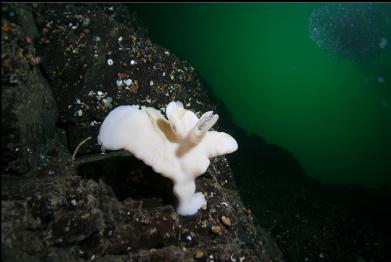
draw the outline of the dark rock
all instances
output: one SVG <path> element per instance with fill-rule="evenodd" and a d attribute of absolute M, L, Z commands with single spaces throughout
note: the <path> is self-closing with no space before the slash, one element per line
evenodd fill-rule
<path fill-rule="evenodd" d="M 319 48 L 327 50 L 331 54 L 337 54 L 353 60 L 355 62 L 361 64 L 371 64 L 371 59 L 385 54 L 381 51 L 384 47 L 380 47 L 380 40 L 389 38 L 389 18 L 391 14 L 389 9 L 385 6 L 371 3 L 359 3 L 355 4 L 345 3 L 327 3 L 314 9 L 309 17 L 309 37 L 316 43 Z"/>
<path fill-rule="evenodd" d="M 113 107 L 124 104 L 137 104 L 162 108 L 172 100 L 182 100 L 186 107 L 199 113 L 214 109 L 192 66 L 149 40 L 140 22 L 132 12 L 122 5 L 34 4 L 32 8 L 21 5 L 7 4 L 2 7 L 3 14 L 2 27 L 6 32 L 1 36 L 6 48 L 1 55 L 10 60 L 2 65 L 3 97 L 3 111 L 8 115 L 3 119 L 2 140 L 6 157 L 2 161 L 2 168 L 10 171 L 2 176 L 2 261 L 69 261 L 91 260 L 102 261 L 193 261 L 196 251 L 202 251 L 206 261 L 281 261 L 280 251 L 266 232 L 260 235 L 251 215 L 245 212 L 237 190 L 229 163 L 225 157 L 213 159 L 207 173 L 196 180 L 197 191 L 204 192 L 208 201 L 208 207 L 189 217 L 179 217 L 175 211 L 176 200 L 172 192 L 172 182 L 156 173 L 142 162 L 121 151 L 101 155 L 95 139 L 101 122 Z M 33 15 L 27 13 L 26 20 L 34 16 L 40 36 L 28 48 L 38 47 L 41 58 L 40 68 L 14 56 L 25 35 L 19 25 L 26 26 L 24 21 L 18 21 L 13 14 L 33 11 Z M 94 137 L 83 146 L 73 162 L 69 154 L 88 136 Z M 16 145 L 30 147 L 33 153 L 26 156 L 14 154 Z M 210 233 L 211 225 L 219 225 L 223 232 L 220 236 Z M 220 219 L 223 215 L 231 218 L 232 225 L 226 228 Z M 132 79 L 132 86 L 117 85 L 117 80 Z M 20 173 L 30 171 L 23 176 L 11 176 L 11 166 Z M 42 150 L 45 161 L 36 160 Z M 27 82 L 34 84 L 27 93 Z M 112 66 L 107 63 L 108 59 L 114 60 Z M 9 23 L 9 28 L 3 27 L 3 23 Z M 30 98 L 33 107 L 26 103 Z M 25 32 L 35 31 L 25 27 Z M 131 60 L 138 62 L 132 66 Z"/>
<path fill-rule="evenodd" d="M 16 13 L 16 17 L 18 22 L 23 30 L 26 36 L 31 38 L 35 40 L 39 37 L 39 35 L 33 16 L 32 9 L 32 5 L 22 5 L 15 9 Z"/>
<path fill-rule="evenodd" d="M 2 94 L 1 98 L 2 110 L 2 171 L 6 173 L 19 175 L 24 174 L 36 167 L 42 162 L 46 161 L 48 157 L 46 153 L 51 148 L 57 146 L 55 125 L 57 118 L 57 109 L 52 92 L 46 80 L 43 78 L 37 65 L 39 59 L 32 41 L 15 19 L 15 15 L 10 17 L 10 13 L 19 13 L 20 8 L 14 8 L 10 6 L 3 7 L 2 26 L 2 88 Z"/>
<path fill-rule="evenodd" d="M 44 10 L 36 16 L 44 17 L 38 27 L 43 32 L 41 53 L 43 57 L 42 67 L 53 89 L 60 115 L 59 120 L 68 135 L 69 148 L 72 152 L 80 142 L 91 134 L 94 138 L 81 148 L 80 153 L 84 154 L 99 151 L 95 138 L 100 124 L 113 107 L 120 105 L 136 104 L 154 107 L 160 109 L 164 108 L 171 100 L 181 100 L 186 107 L 197 112 L 204 112 L 210 109 L 210 104 L 205 90 L 201 87 L 193 67 L 187 62 L 180 60 L 166 49 L 154 44 L 146 37 L 137 20 L 121 16 L 125 8 L 114 4 L 112 8 L 108 7 L 103 9 L 93 5 L 59 5 L 55 4 Z M 119 22 L 119 17 L 129 22 L 125 25 Z"/>

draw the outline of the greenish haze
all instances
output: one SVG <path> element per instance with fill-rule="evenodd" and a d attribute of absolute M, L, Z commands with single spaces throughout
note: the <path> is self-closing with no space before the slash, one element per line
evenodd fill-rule
<path fill-rule="evenodd" d="M 142 19 L 149 28 L 152 40 L 168 48 L 179 57 L 192 63 L 220 99 L 222 99 L 234 116 L 234 121 L 249 132 L 254 132 L 265 138 L 268 142 L 278 144 L 290 150 L 302 163 L 309 175 L 326 182 L 342 183 L 355 182 L 373 186 L 380 185 L 391 185 L 391 122 L 390 79 L 383 75 L 386 80 L 382 85 L 377 80 L 377 75 L 366 73 L 349 60 L 330 55 L 320 48 L 308 37 L 309 17 L 314 7 L 321 4 L 270 4 L 252 3 L 248 4 L 145 4 L 135 7 Z"/>

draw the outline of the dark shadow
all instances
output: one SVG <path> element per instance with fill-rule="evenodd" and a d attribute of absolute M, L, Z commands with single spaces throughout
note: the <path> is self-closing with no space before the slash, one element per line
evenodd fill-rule
<path fill-rule="evenodd" d="M 176 199 L 172 192 L 173 184 L 170 180 L 154 172 L 151 167 L 147 166 L 141 161 L 132 157 L 114 157 L 104 160 L 90 163 L 82 164 L 78 167 L 78 174 L 85 179 L 92 179 L 98 182 L 101 180 L 108 184 L 112 189 L 118 200 L 123 201 L 128 198 L 130 198 L 143 201 L 143 207 L 154 207 L 166 205 L 172 205 L 175 209 L 176 205 Z"/>

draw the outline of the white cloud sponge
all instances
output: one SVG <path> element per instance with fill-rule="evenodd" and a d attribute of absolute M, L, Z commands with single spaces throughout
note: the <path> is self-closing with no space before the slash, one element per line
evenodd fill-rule
<path fill-rule="evenodd" d="M 167 105 L 166 112 L 168 120 L 155 108 L 136 105 L 120 106 L 111 111 L 102 124 L 98 136 L 98 142 L 104 150 L 116 150 L 125 149 L 148 165 L 152 167 L 154 171 L 172 180 L 174 184 L 173 191 L 179 202 L 177 209 L 179 215 L 194 215 L 203 205 L 207 204 L 202 192 L 195 193 L 195 178 L 205 173 L 210 163 L 209 159 L 215 157 L 236 151 L 238 147 L 236 140 L 227 133 L 214 131 L 207 131 L 218 121 L 218 116 L 211 111 L 204 113 L 199 119 L 192 111 L 184 109 L 182 102 L 171 102 Z"/>

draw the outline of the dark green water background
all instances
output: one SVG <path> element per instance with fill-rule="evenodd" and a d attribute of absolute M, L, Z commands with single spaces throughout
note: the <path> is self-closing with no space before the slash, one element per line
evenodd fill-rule
<path fill-rule="evenodd" d="M 354 64 L 351 60 L 331 55 L 317 46 L 309 37 L 309 17 L 313 9 L 322 4 L 314 3 L 288 4 L 257 3 L 243 4 L 139 4 L 131 8 L 136 10 L 149 29 L 150 36 L 153 41 L 169 49 L 180 58 L 191 62 L 219 98 L 222 99 L 233 115 L 236 124 L 250 132 L 254 132 L 265 138 L 268 142 L 278 144 L 288 149 L 299 159 L 310 176 L 325 182 L 343 183 L 356 182 L 370 186 L 391 185 L 391 98 L 390 45 L 383 51 L 388 53 L 374 62 L 381 65 L 376 70 Z M 378 76 L 385 78 L 384 83 L 379 83 Z"/>

